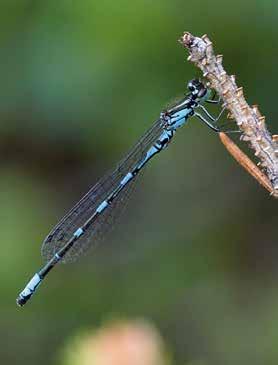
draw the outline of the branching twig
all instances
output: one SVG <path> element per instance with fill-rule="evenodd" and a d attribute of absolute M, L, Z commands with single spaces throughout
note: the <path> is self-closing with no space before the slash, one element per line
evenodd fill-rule
<path fill-rule="evenodd" d="M 229 112 L 229 117 L 234 119 L 242 132 L 242 140 L 248 141 L 250 145 L 255 151 L 255 156 L 260 160 L 259 164 L 264 168 L 269 179 L 272 185 L 272 192 L 275 197 L 278 197 L 278 143 L 277 136 L 271 136 L 265 125 L 265 117 L 261 115 L 256 105 L 250 107 L 247 103 L 243 95 L 243 90 L 236 85 L 234 76 L 229 76 L 224 69 L 222 63 L 222 55 L 215 56 L 212 45 L 212 43 L 206 35 L 201 38 L 195 37 L 189 33 L 185 33 L 180 41 L 190 52 L 188 59 L 197 65 L 202 71 L 204 76 L 210 81 L 211 87 L 217 91 Z"/>

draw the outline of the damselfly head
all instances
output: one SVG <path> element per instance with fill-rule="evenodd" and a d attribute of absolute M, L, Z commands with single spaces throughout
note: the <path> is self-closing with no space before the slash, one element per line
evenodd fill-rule
<path fill-rule="evenodd" d="M 207 92 L 207 89 L 205 85 L 198 79 L 194 79 L 190 81 L 187 86 L 190 92 L 190 93 L 194 99 L 201 99 L 206 96 Z"/>

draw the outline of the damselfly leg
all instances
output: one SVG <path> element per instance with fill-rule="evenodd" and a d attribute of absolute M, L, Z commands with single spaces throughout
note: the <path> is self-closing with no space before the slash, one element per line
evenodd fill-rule
<path fill-rule="evenodd" d="M 197 112 L 195 112 L 194 115 L 195 116 L 201 121 L 206 124 L 209 128 L 216 132 L 220 132 L 220 129 L 212 124 L 212 123 L 207 120 L 204 116 Z"/>
<path fill-rule="evenodd" d="M 200 104 L 199 107 L 206 115 L 209 119 L 215 123 L 220 119 L 222 115 L 226 108 L 224 107 L 226 106 L 223 107 L 217 117 L 212 116 L 204 106 Z"/>
<path fill-rule="evenodd" d="M 201 114 L 197 112 L 194 112 L 194 115 L 200 120 L 204 123 L 210 128 L 216 132 L 233 133 L 239 133 L 242 131 L 238 130 L 225 130 L 224 128 L 227 124 L 229 125 L 230 123 L 225 124 L 221 126 L 217 125 L 218 120 L 220 119 L 226 108 L 224 107 L 226 106 L 223 107 L 217 117 L 212 116 L 204 106 L 200 104 L 198 107 L 202 110 L 207 117 L 206 119 L 202 114 Z M 219 101 L 216 102 L 219 103 Z M 210 120 L 210 121 L 208 120 L 209 118 Z"/>
<path fill-rule="evenodd" d="M 219 96 L 217 100 L 215 100 L 215 98 L 217 94 L 215 90 L 213 90 L 213 94 L 212 98 L 205 101 L 206 103 L 215 104 L 219 104 L 221 102 L 221 98 Z"/>

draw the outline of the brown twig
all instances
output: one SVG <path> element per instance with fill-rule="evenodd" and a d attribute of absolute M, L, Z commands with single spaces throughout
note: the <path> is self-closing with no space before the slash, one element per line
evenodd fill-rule
<path fill-rule="evenodd" d="M 222 65 L 222 55 L 215 56 L 212 45 L 212 43 L 205 34 L 202 38 L 196 37 L 187 32 L 183 36 L 180 41 L 190 52 L 188 59 L 197 65 L 202 71 L 204 76 L 210 81 L 211 87 L 217 91 L 229 112 L 229 117 L 234 119 L 242 132 L 242 140 L 247 141 L 255 152 L 255 156 L 260 160 L 259 164 L 265 171 L 271 183 L 273 196 L 278 197 L 278 143 L 277 136 L 271 136 L 266 127 L 265 122 L 265 118 L 260 113 L 256 105 L 250 107 L 245 100 L 242 87 L 238 88 L 235 82 L 235 76 L 228 76 Z"/>

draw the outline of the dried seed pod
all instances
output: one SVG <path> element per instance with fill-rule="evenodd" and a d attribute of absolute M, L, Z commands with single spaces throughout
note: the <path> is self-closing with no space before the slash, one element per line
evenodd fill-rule
<path fill-rule="evenodd" d="M 267 177 L 249 158 L 225 133 L 221 132 L 220 132 L 219 135 L 221 141 L 224 145 L 228 151 L 241 166 L 251 175 L 267 190 L 272 193 L 273 189 L 271 184 Z"/>

